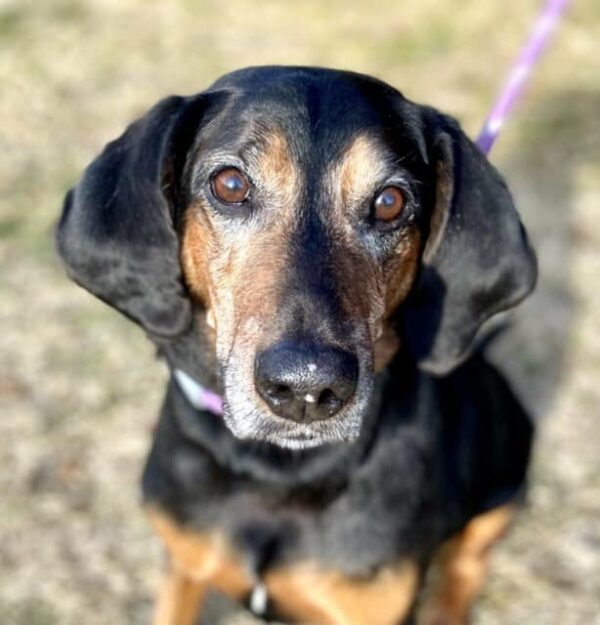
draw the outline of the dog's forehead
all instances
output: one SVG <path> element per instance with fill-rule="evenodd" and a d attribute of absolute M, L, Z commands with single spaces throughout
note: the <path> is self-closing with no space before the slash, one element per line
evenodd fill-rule
<path fill-rule="evenodd" d="M 275 102 L 296 106 L 303 102 L 309 107 L 326 104 L 328 108 L 341 109 L 351 101 L 354 110 L 363 106 L 367 108 L 379 107 L 387 101 L 399 100 L 406 101 L 398 91 L 381 81 L 366 75 L 346 71 L 318 68 L 273 66 L 242 69 L 224 76 L 212 85 L 211 90 L 230 90 L 244 95 L 247 101 Z"/>
<path fill-rule="evenodd" d="M 414 121 L 416 107 L 385 83 L 363 75 L 333 70 L 308 68 L 266 67 L 243 70 L 223 77 L 210 89 L 227 92 L 227 103 L 213 121 L 211 134 L 220 147 L 231 147 L 260 142 L 261 137 L 274 133 L 284 136 L 291 153 L 325 153 L 330 157 L 341 155 L 359 136 L 369 135 L 375 144 L 383 145 L 393 137 L 400 142 L 413 141 L 419 133 L 419 125 Z"/>
<path fill-rule="evenodd" d="M 217 162 L 231 154 L 242 163 L 258 163 L 259 175 L 268 175 L 269 169 L 301 171 L 313 181 L 320 179 L 334 168 L 347 179 L 350 174 L 359 176 L 368 169 L 373 175 L 384 172 L 380 165 L 401 162 L 407 154 L 426 162 L 419 108 L 391 87 L 370 77 L 341 71 L 309 68 L 267 67 L 243 70 L 224 77 L 211 87 L 211 91 L 225 93 L 224 104 L 205 128 L 200 130 L 201 153 L 205 156 L 213 154 Z"/>

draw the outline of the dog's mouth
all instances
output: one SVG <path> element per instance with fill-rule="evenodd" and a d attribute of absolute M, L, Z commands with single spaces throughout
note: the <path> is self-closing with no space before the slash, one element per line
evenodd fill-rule
<path fill-rule="evenodd" d="M 263 412 L 254 411 L 250 414 L 234 410 L 228 403 L 224 413 L 225 423 L 234 436 L 242 440 L 267 442 L 283 448 L 295 450 L 308 449 L 328 444 L 343 443 L 351 443 L 359 437 L 363 418 L 362 411 L 352 411 L 351 414 L 333 418 L 329 422 L 316 425 L 300 425 L 291 423 L 267 411 Z"/>
<path fill-rule="evenodd" d="M 330 439 L 314 432 L 301 432 L 299 433 L 291 433 L 275 437 L 267 441 L 284 448 L 295 450 L 301 450 L 314 448 L 333 441 Z"/>

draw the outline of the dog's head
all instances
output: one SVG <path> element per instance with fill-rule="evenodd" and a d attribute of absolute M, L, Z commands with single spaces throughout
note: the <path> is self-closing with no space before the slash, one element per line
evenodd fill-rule
<path fill-rule="evenodd" d="M 451 119 L 430 108 L 416 105 L 384 83 L 358 74 L 321 69 L 272 67 L 249 69 L 230 74 L 196 97 L 165 99 L 103 151 L 68 197 L 58 231 L 58 247 L 74 280 L 139 323 L 164 350 L 172 364 L 197 377 L 193 362 L 211 361 L 221 376 L 225 402 L 225 421 L 237 437 L 268 440 L 284 447 L 310 447 L 327 441 L 356 439 L 371 393 L 373 377 L 401 347 L 410 351 L 423 369 L 442 375 L 464 359 L 480 325 L 490 316 L 517 303 L 532 289 L 535 279 L 535 259 L 507 189 L 497 172 Z M 192 360 L 184 353 L 199 350 L 201 343 L 211 351 Z"/>

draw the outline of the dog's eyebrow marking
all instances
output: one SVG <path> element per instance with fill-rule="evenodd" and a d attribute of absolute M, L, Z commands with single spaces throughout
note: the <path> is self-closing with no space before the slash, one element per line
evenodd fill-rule
<path fill-rule="evenodd" d="M 295 202 L 299 192 L 300 175 L 291 150 L 289 142 L 284 133 L 278 129 L 265 130 L 249 147 L 244 155 L 245 160 L 249 163 L 252 169 L 256 170 L 257 184 L 261 186 L 268 191 L 270 205 L 276 208 L 291 207 Z"/>
<path fill-rule="evenodd" d="M 378 185 L 382 183 L 389 174 L 392 163 L 389 154 L 381 144 L 377 137 L 367 133 L 359 133 L 352 141 L 341 156 L 339 161 L 330 173 L 332 186 L 339 190 L 339 198 L 343 206 L 353 204 L 370 196 Z"/>

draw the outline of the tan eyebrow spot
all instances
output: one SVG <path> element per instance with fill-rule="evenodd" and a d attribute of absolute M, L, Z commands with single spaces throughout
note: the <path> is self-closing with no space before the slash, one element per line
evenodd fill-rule
<path fill-rule="evenodd" d="M 339 163 L 332 172 L 333 183 L 339 190 L 339 195 L 342 205 L 353 204 L 370 196 L 385 175 L 387 170 L 384 152 L 378 140 L 370 134 L 362 133 L 357 135 L 340 158 Z"/>
<path fill-rule="evenodd" d="M 281 131 L 271 131 L 262 137 L 255 151 L 255 165 L 257 172 L 258 183 L 268 189 L 270 203 L 278 208 L 288 207 L 293 210 L 293 206 L 296 202 L 299 195 L 300 177 L 291 152 L 288 140 Z"/>

